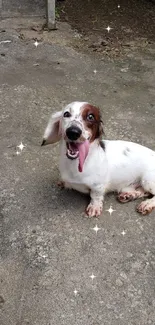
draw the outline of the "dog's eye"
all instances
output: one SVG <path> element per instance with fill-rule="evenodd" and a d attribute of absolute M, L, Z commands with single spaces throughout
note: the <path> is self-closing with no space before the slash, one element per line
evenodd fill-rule
<path fill-rule="evenodd" d="M 70 112 L 66 111 L 64 114 L 64 117 L 70 117 L 71 116 Z"/>
<path fill-rule="evenodd" d="M 87 120 L 90 121 L 94 121 L 95 119 L 93 114 L 89 114 L 87 117 Z"/>

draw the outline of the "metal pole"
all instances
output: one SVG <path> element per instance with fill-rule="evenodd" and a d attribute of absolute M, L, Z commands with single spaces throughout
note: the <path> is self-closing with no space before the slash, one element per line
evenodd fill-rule
<path fill-rule="evenodd" d="M 55 0 L 47 0 L 47 26 L 49 30 L 57 29 L 56 28 L 55 13 Z"/>
<path fill-rule="evenodd" d="M 2 0 L 0 0 L 0 19 L 2 16 Z"/>

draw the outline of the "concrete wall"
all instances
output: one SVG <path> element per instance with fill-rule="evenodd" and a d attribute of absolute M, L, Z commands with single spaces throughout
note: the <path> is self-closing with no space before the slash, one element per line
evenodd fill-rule
<path fill-rule="evenodd" d="M 2 18 L 5 17 L 9 17 L 28 16 L 44 16 L 46 13 L 46 0 L 0 0 L 0 15 Z"/>

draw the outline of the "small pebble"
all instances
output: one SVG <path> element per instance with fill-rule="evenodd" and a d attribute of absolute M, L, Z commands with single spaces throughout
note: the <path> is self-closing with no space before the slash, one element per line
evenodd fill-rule
<path fill-rule="evenodd" d="M 120 287 L 124 286 L 123 285 L 123 283 L 119 278 L 117 279 L 116 280 L 116 285 Z"/>

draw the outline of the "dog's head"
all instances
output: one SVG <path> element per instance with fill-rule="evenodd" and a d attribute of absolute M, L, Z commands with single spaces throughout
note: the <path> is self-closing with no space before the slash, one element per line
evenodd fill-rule
<path fill-rule="evenodd" d="M 85 102 L 72 102 L 63 109 L 63 110 L 53 114 L 48 124 L 44 134 L 43 141 L 42 145 L 50 144 L 58 142 L 62 137 L 66 143 L 66 154 L 68 158 L 73 160 L 79 158 L 79 171 L 82 171 L 83 165 L 88 153 L 90 144 L 92 142 L 96 139 L 100 139 L 103 134 L 103 125 L 99 109 L 97 107 Z"/>

